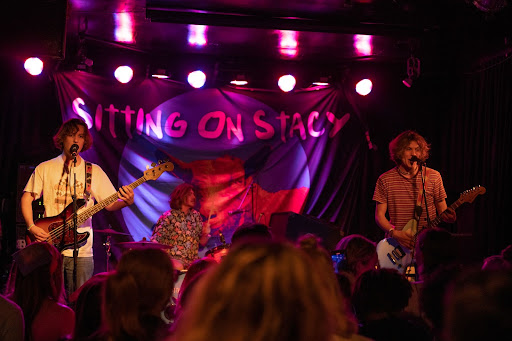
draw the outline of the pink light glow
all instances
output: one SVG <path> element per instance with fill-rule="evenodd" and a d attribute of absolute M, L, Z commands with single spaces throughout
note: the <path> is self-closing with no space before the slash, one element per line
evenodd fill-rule
<path fill-rule="evenodd" d="M 279 50 L 282 55 L 288 57 L 293 57 L 297 56 L 298 52 L 298 32 L 296 31 L 278 30 L 279 38 Z"/>
<path fill-rule="evenodd" d="M 25 61 L 24 66 L 25 70 L 32 76 L 36 76 L 41 74 L 43 69 L 43 63 L 39 58 L 35 57 L 30 57 L 32 58 L 29 58 Z"/>
<path fill-rule="evenodd" d="M 207 26 L 203 25 L 188 25 L 188 44 L 194 46 L 203 46 L 207 44 L 207 39 L 206 34 L 207 30 Z"/>
<path fill-rule="evenodd" d="M 370 35 L 354 35 L 354 41 L 353 45 L 358 56 L 367 56 L 372 54 L 372 36 Z"/>
<path fill-rule="evenodd" d="M 356 92 L 362 96 L 366 96 L 367 95 L 372 91 L 372 87 L 373 85 L 370 79 L 363 79 L 357 83 L 356 86 Z"/>
<path fill-rule="evenodd" d="M 294 76 L 290 75 L 284 75 L 279 78 L 278 83 L 279 88 L 284 92 L 289 92 L 293 90 L 296 84 L 296 80 Z"/>
<path fill-rule="evenodd" d="M 114 75 L 117 80 L 121 83 L 125 84 L 131 81 L 133 77 L 133 70 L 128 66 L 119 66 L 115 71 Z"/>
<path fill-rule="evenodd" d="M 133 18 L 133 14 L 131 13 L 121 12 L 123 13 L 114 13 L 115 27 L 115 40 L 119 42 L 130 43 L 134 43 L 133 27 L 134 29 Z"/>

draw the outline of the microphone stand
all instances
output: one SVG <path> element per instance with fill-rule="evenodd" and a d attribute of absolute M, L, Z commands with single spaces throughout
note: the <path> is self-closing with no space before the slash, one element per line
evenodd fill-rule
<path fill-rule="evenodd" d="M 73 291 L 77 291 L 77 259 L 78 255 L 77 234 L 77 205 L 76 182 L 76 163 L 77 161 L 75 153 L 73 163 L 73 169 L 74 181 L 72 198 L 73 200 L 73 236 L 74 240 L 73 257 Z"/>
<path fill-rule="evenodd" d="M 431 221 L 429 215 L 427 200 L 425 188 L 426 166 L 425 169 L 425 177 L 423 174 L 422 163 L 419 163 L 418 166 L 419 166 L 419 170 L 422 182 L 423 195 L 425 204 L 426 215 L 427 223 L 427 227 L 430 228 L 431 226 Z"/>

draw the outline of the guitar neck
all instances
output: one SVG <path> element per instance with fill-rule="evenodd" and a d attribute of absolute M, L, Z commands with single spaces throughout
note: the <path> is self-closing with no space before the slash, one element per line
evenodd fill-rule
<path fill-rule="evenodd" d="M 116 192 L 100 202 L 78 214 L 77 219 L 77 227 L 83 223 L 92 216 L 107 206 L 117 201 L 118 197 L 118 193 Z M 146 181 L 147 181 L 144 176 L 127 186 L 133 189 L 140 185 Z"/>
<path fill-rule="evenodd" d="M 457 201 L 456 201 L 451 205 L 448 207 L 454 211 L 464 202 L 460 197 Z M 441 221 L 441 215 L 438 215 L 432 222 L 432 226 L 438 226 Z"/>

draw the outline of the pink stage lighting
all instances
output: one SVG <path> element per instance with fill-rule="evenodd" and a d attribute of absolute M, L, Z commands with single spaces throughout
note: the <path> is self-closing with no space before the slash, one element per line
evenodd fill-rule
<path fill-rule="evenodd" d="M 207 26 L 203 25 L 188 25 L 188 44 L 192 46 L 203 46 L 207 44 L 207 35 L 206 37 Z"/>
<path fill-rule="evenodd" d="M 284 75 L 279 78 L 278 83 L 279 88 L 284 92 L 289 92 L 293 90 L 296 84 L 296 80 L 294 76 L 290 75 Z"/>
<path fill-rule="evenodd" d="M 43 63 L 39 58 L 35 57 L 30 57 L 32 58 L 29 58 L 25 61 L 24 66 L 25 70 L 31 75 L 36 76 L 41 74 L 43 69 Z"/>
<path fill-rule="evenodd" d="M 190 73 L 189 74 L 187 79 L 189 84 L 193 87 L 197 89 L 203 87 L 206 81 L 206 76 L 201 70 L 197 70 Z"/>
<path fill-rule="evenodd" d="M 134 29 L 133 17 L 132 13 L 121 12 L 123 13 L 114 13 L 115 27 L 115 40 L 119 42 L 130 43 L 134 43 L 133 27 Z"/>
<path fill-rule="evenodd" d="M 364 96 L 368 95 L 372 90 L 372 83 L 370 79 L 363 79 L 357 83 L 356 86 L 356 91 L 359 95 Z"/>
<path fill-rule="evenodd" d="M 114 74 L 115 78 L 121 83 L 125 84 L 131 81 L 133 77 L 133 71 L 131 67 L 127 66 L 120 66 L 115 70 Z"/>
<path fill-rule="evenodd" d="M 281 30 L 278 31 L 279 37 L 279 48 L 280 54 L 286 57 L 292 58 L 298 55 L 298 31 L 293 31 Z"/>
<path fill-rule="evenodd" d="M 368 56 L 372 54 L 372 36 L 370 35 L 354 35 L 354 41 L 353 45 L 355 49 L 356 54 L 359 56 Z"/>

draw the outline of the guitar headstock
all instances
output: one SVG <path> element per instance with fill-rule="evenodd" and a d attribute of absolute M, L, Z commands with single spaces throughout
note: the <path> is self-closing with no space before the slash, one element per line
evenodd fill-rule
<path fill-rule="evenodd" d="M 167 160 L 163 161 L 161 160 L 157 163 L 159 164 L 153 163 L 151 164 L 152 168 L 148 169 L 144 172 L 144 178 L 147 180 L 154 180 L 158 179 L 163 172 L 167 171 L 171 171 L 175 168 L 173 163 Z"/>
<path fill-rule="evenodd" d="M 485 193 L 486 191 L 485 187 L 479 185 L 479 186 L 474 187 L 471 189 L 464 191 L 461 195 L 458 201 L 472 203 L 477 196 Z"/>

